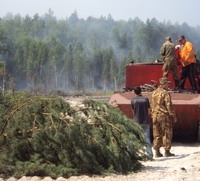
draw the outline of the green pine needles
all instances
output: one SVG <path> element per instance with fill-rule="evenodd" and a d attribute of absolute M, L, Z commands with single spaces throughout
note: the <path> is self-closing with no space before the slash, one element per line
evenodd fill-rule
<path fill-rule="evenodd" d="M 92 100 L 86 99 L 79 105 L 73 106 L 61 97 L 32 96 L 27 93 L 16 93 L 8 92 L 0 96 L 0 173 L 9 176 L 21 177 L 24 176 L 50 176 L 54 178 L 61 176 L 67 178 L 71 176 L 85 174 L 91 175 L 96 174 L 100 175 L 108 173 L 126 174 L 129 172 L 141 170 L 141 160 L 146 158 L 144 147 L 145 144 L 144 137 L 141 127 L 123 114 L 119 110 L 105 103 L 99 102 Z"/>

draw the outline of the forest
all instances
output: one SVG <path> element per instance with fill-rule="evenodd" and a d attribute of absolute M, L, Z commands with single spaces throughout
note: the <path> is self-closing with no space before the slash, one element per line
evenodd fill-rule
<path fill-rule="evenodd" d="M 27 14 L 24 18 L 20 14 L 14 15 L 8 12 L 5 17 L 0 18 L 0 87 L 2 91 L 10 89 L 15 90 L 38 90 L 42 92 L 49 92 L 55 90 L 60 90 L 65 92 L 80 91 L 113 90 L 121 90 L 125 84 L 125 68 L 131 61 L 138 62 L 152 62 L 157 59 L 161 59 L 159 52 L 160 48 L 163 43 L 166 36 L 171 36 L 174 44 L 180 35 L 184 35 L 188 40 L 194 44 L 197 57 L 200 57 L 200 26 L 192 27 L 185 23 L 181 24 L 168 22 L 160 22 L 155 19 L 147 19 L 145 23 L 138 17 L 131 18 L 127 21 L 121 20 L 114 20 L 112 16 L 96 18 L 90 17 L 86 19 L 82 19 L 78 17 L 78 13 L 75 11 L 68 17 L 64 19 L 57 19 L 54 14 L 51 8 L 48 12 L 41 16 L 38 13 L 31 17 Z"/>

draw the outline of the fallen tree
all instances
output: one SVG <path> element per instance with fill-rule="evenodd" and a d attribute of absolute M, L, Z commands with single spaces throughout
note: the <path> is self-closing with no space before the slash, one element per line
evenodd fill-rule
<path fill-rule="evenodd" d="M 24 92 L 16 93 L 8 92 L 0 95 L 0 162 L 0 174 L 4 174 L 7 177 L 14 176 L 18 178 L 24 176 L 50 176 L 54 178 L 62 176 L 67 178 L 74 175 L 88 174 L 86 175 L 97 174 L 115 173 L 126 174 L 129 172 L 140 170 L 141 166 L 140 160 L 147 159 L 144 150 L 145 141 L 141 127 L 125 116 L 119 109 L 102 102 L 86 99 L 77 105 L 72 105 L 61 97 L 33 96 Z"/>

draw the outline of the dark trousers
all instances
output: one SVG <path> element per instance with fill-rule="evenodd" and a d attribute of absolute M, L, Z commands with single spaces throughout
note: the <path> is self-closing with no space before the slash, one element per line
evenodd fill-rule
<path fill-rule="evenodd" d="M 189 79 L 192 89 L 192 90 L 197 91 L 197 86 L 194 75 L 194 63 L 193 63 L 191 64 L 190 64 L 184 67 L 182 67 L 182 71 L 180 80 L 179 81 L 179 87 L 180 89 L 184 89 L 184 85 L 187 77 Z"/>

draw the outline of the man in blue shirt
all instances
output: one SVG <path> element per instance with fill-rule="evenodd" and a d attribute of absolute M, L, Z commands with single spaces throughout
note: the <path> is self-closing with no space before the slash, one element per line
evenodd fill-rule
<path fill-rule="evenodd" d="M 153 156 L 151 144 L 150 137 L 150 129 L 149 114 L 150 106 L 149 99 L 145 97 L 141 94 L 142 91 L 140 87 L 138 86 L 134 88 L 134 92 L 136 95 L 131 100 L 131 104 L 134 114 L 133 119 L 143 128 L 145 137 L 146 138 L 147 146 L 146 145 L 147 150 L 147 154 L 151 159 Z"/>

